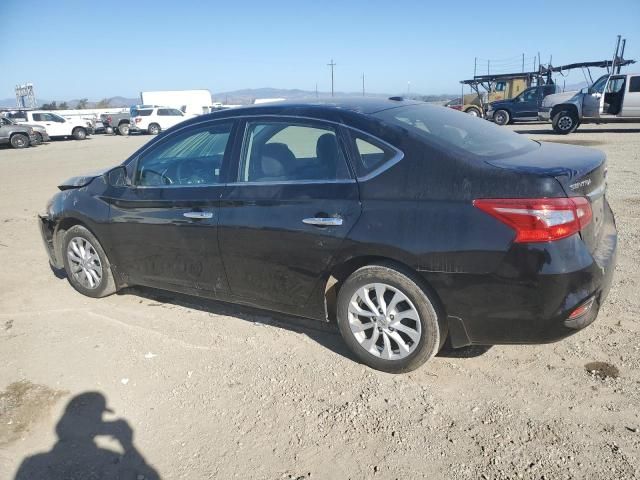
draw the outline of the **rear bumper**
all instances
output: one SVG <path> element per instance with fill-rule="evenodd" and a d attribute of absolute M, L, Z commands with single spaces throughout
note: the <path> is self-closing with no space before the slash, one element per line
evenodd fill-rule
<path fill-rule="evenodd" d="M 454 348 L 472 344 L 526 344 L 549 343 L 563 339 L 586 327 L 594 321 L 610 289 L 616 263 L 617 233 L 613 216 L 609 208 L 597 248 L 591 254 L 578 235 L 555 242 L 548 243 L 514 245 L 506 255 L 499 269 L 495 273 L 481 275 L 461 274 L 439 274 L 424 275 L 440 296 L 448 315 L 451 339 Z M 592 298 L 593 306 L 583 315 L 575 319 L 568 319 L 572 311 Z"/>

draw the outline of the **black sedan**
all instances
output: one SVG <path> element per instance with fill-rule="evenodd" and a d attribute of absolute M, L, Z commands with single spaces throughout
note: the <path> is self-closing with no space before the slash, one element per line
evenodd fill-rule
<path fill-rule="evenodd" d="M 605 196 L 605 155 L 598 150 L 537 142 L 451 109 L 393 98 L 281 103 L 227 110 L 191 119 L 171 128 L 139 149 L 118 167 L 65 181 L 40 218 L 41 231 L 52 265 L 65 269 L 71 285 L 86 296 L 103 297 L 129 285 L 142 285 L 254 306 L 323 321 L 336 321 L 346 343 L 360 360 L 377 369 L 393 372 L 411 371 L 437 353 L 448 338 L 453 348 L 473 344 L 513 344 L 551 342 L 566 337 L 594 321 L 608 291 L 615 265 L 617 235 L 613 215 Z"/>

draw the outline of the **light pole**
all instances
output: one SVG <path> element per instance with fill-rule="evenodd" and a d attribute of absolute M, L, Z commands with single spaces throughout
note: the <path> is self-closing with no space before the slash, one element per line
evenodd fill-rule
<path fill-rule="evenodd" d="M 334 94 L 334 67 L 336 66 L 336 62 L 335 64 L 332 58 L 331 61 L 329 64 L 326 65 L 330 66 L 331 70 L 331 95 L 333 98 Z"/>

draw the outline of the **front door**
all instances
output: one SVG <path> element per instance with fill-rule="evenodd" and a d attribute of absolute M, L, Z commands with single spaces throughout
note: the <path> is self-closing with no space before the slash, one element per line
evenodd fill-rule
<path fill-rule="evenodd" d="M 111 203 L 111 223 L 114 258 L 116 269 L 126 277 L 130 283 L 172 288 L 194 288 L 215 293 L 226 293 L 227 285 L 218 247 L 217 229 L 220 197 L 222 193 L 221 170 L 226 157 L 233 124 L 230 120 L 190 126 L 173 133 L 140 154 L 129 166 L 132 186 L 113 187 L 106 200 Z"/>
<path fill-rule="evenodd" d="M 61 136 L 66 136 L 71 135 L 71 129 L 66 125 L 66 121 L 63 117 L 47 112 L 41 113 L 33 113 L 32 116 L 33 121 L 31 123 L 42 126 L 46 129 L 48 135 L 52 137 Z"/>
<path fill-rule="evenodd" d="M 538 110 L 538 88 L 530 88 L 521 93 L 519 96 L 514 99 L 514 106 L 513 110 L 514 118 L 537 118 Z"/>
<path fill-rule="evenodd" d="M 185 120 L 183 113 L 179 110 L 174 108 L 160 108 L 157 110 L 158 120 L 162 129 L 165 130 Z"/>
<path fill-rule="evenodd" d="M 610 75 L 604 75 L 594 82 L 594 83 L 583 96 L 583 117 L 590 118 L 599 118 L 604 109 L 604 94 L 605 88 L 610 77 Z"/>
<path fill-rule="evenodd" d="M 220 246 L 232 295 L 254 304 L 273 307 L 282 306 L 288 310 L 301 309 L 342 245 L 344 239 L 360 215 L 358 187 L 347 165 L 342 134 L 337 126 L 320 122 L 281 118 L 246 122 L 237 172 L 237 181 L 227 185 L 221 203 L 219 230 Z"/>

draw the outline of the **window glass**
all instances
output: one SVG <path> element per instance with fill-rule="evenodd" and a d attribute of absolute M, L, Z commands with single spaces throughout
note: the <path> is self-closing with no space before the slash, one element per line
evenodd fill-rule
<path fill-rule="evenodd" d="M 492 158 L 535 149 L 539 144 L 519 134 L 489 122 L 443 107 L 420 104 L 403 107 L 391 108 L 373 115 L 411 132 L 421 137 L 426 141 L 446 150 L 456 150 L 461 153 L 486 158 Z"/>
<path fill-rule="evenodd" d="M 313 180 L 326 180 L 349 179 L 349 172 L 343 152 L 334 129 L 330 127 L 322 127 L 282 122 L 252 122 L 247 125 L 245 140 L 245 146 L 240 167 L 239 182 L 255 182 Z"/>
<path fill-rule="evenodd" d="M 183 116 L 181 111 L 177 109 L 169 109 L 169 114 L 173 116 Z"/>
<path fill-rule="evenodd" d="M 622 91 L 624 85 L 625 77 L 615 77 L 617 78 L 612 78 L 607 85 L 606 92 L 609 93 L 617 93 L 621 91 Z"/>
<path fill-rule="evenodd" d="M 160 116 L 166 116 L 170 115 L 169 110 L 167 109 L 158 109 L 157 111 L 157 115 Z"/>
<path fill-rule="evenodd" d="M 598 93 L 603 93 L 605 87 L 609 76 L 605 75 L 601 77 L 594 83 L 590 89 L 591 92 Z"/>
<path fill-rule="evenodd" d="M 151 151 L 143 155 L 137 163 L 135 179 L 136 184 L 143 186 L 213 185 L 219 183 L 221 167 L 232 126 L 231 122 L 184 130 L 170 136 Z"/>
<path fill-rule="evenodd" d="M 34 113 L 32 116 L 34 121 L 45 121 L 44 118 L 44 114 Z"/>
<path fill-rule="evenodd" d="M 355 143 L 358 156 L 355 167 L 357 176 L 361 177 L 366 175 L 393 158 L 397 152 L 391 148 L 384 145 L 370 138 L 357 133 L 351 133 L 355 138 Z"/>
<path fill-rule="evenodd" d="M 10 125 L 11 123 L 8 119 L 4 118 L 0 118 L 0 124 L 5 125 Z"/>
<path fill-rule="evenodd" d="M 496 92 L 500 92 L 505 91 L 506 87 L 506 83 L 504 82 L 497 82 L 495 85 L 495 90 Z"/>
<path fill-rule="evenodd" d="M 629 90 L 630 93 L 640 92 L 640 76 L 633 76 L 635 77 L 630 77 Z"/>
<path fill-rule="evenodd" d="M 536 101 L 537 97 L 537 92 L 538 90 L 534 88 L 534 89 L 525 90 L 522 95 L 522 99 L 525 103 L 526 102 Z"/>

